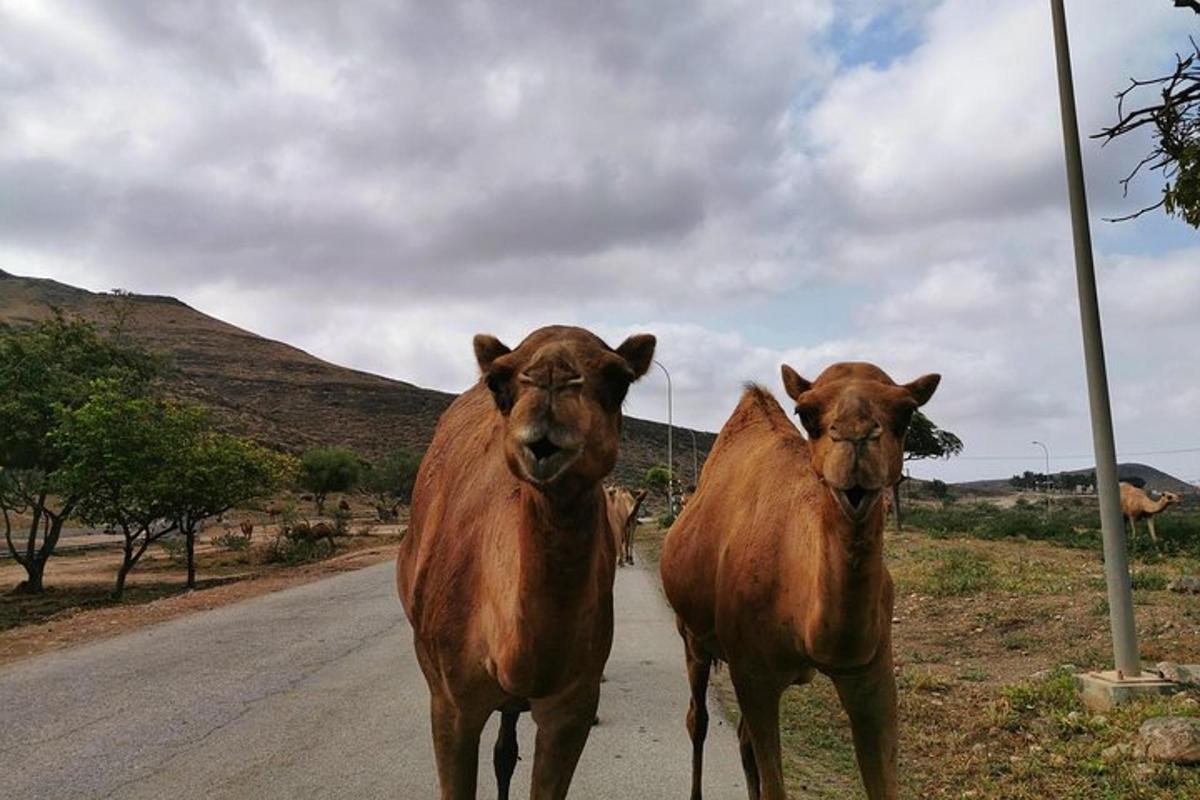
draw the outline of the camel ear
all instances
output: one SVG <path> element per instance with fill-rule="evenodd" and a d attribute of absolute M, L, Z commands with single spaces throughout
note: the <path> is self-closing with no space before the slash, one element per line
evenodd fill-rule
<path fill-rule="evenodd" d="M 933 395 L 939 384 L 941 379 L 940 374 L 927 374 L 903 386 L 912 396 L 919 406 L 925 405 Z"/>
<path fill-rule="evenodd" d="M 798 401 L 800 395 L 810 390 L 812 386 L 810 382 L 803 378 L 792 368 L 786 364 L 781 365 L 782 378 L 786 393 L 794 401 Z"/>
<path fill-rule="evenodd" d="M 650 369 L 656 346 L 656 337 L 650 334 L 638 334 L 629 337 L 615 350 L 628 364 L 633 373 L 633 380 L 640 378 Z"/>
<path fill-rule="evenodd" d="M 511 349 L 505 345 L 497 337 L 487 334 L 477 334 L 474 338 L 473 342 L 476 359 L 482 373 L 487 373 L 496 359 L 510 353 Z"/>

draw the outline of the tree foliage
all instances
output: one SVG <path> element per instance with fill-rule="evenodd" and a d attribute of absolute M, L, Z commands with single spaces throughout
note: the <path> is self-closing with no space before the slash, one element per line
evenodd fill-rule
<path fill-rule="evenodd" d="M 4 513 L 6 541 L 13 558 L 25 568 L 28 577 L 20 588 L 29 592 L 42 592 L 45 563 L 54 552 L 62 527 L 81 499 L 60 482 L 64 450 L 54 435 L 63 416 L 85 405 L 100 384 L 131 397 L 142 396 L 152 390 L 161 363 L 141 349 L 102 337 L 92 324 L 56 313 L 49 319 L 32 325 L 0 327 L 0 471 L 3 475 L 0 506 Z M 14 543 L 12 514 L 29 517 L 21 547 Z"/>
<path fill-rule="evenodd" d="M 905 460 L 947 459 L 962 452 L 964 446 L 962 440 L 951 432 L 939 428 L 918 409 L 914 414 L 908 429 L 905 440 L 904 455 Z"/>
<path fill-rule="evenodd" d="M 1112 221 L 1132 219 L 1160 207 L 1194 227 L 1200 227 L 1200 61 L 1200 47 L 1191 39 L 1191 52 L 1185 56 L 1176 52 L 1174 68 L 1168 73 L 1149 79 L 1131 79 L 1129 86 L 1117 94 L 1117 122 L 1093 136 L 1106 143 L 1141 129 L 1150 131 L 1152 144 L 1151 149 L 1121 182 L 1126 194 L 1132 181 L 1143 172 L 1157 172 L 1162 176 L 1163 184 L 1158 202 Z M 1189 0 L 1174 0 L 1175 5 L 1200 14 L 1200 3 Z"/>
<path fill-rule="evenodd" d="M 330 492 L 345 492 L 353 490 L 360 480 L 361 468 L 357 455 L 345 448 L 329 447 L 331 448 L 315 448 L 305 451 L 301 457 L 300 474 L 300 483 L 307 490 L 313 494 L 318 513 L 323 513 L 325 499 Z"/>
<path fill-rule="evenodd" d="M 390 508 L 397 502 L 408 504 L 411 500 L 412 490 L 421 461 L 421 457 L 404 449 L 400 449 L 381 460 L 368 465 L 363 474 L 361 484 L 363 489 L 370 493 L 379 508 Z"/>

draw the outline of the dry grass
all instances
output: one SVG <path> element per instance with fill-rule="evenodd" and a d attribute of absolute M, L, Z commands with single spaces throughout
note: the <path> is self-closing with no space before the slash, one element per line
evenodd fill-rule
<path fill-rule="evenodd" d="M 1081 669 L 1107 666 L 1111 655 L 1102 567 L 1097 552 L 1013 539 L 982 540 L 909 532 L 887 538 L 887 560 L 897 586 L 895 642 L 900 698 L 903 796 L 917 798 L 991 798 L 1085 800 L 1171 800 L 1200 796 L 1200 769 L 1101 758 L 1104 748 L 1131 740 L 1143 719 L 1162 714 L 1200 715 L 1200 692 L 1130 705 L 1108 715 L 1093 715 L 1079 705 L 1067 664 Z M 819 676 L 812 684 L 786 692 L 781 712 L 789 789 L 799 797 L 862 798 L 848 726 L 829 681 Z M 1200 606 L 1194 598 L 1164 591 L 1165 582 L 1179 573 L 1196 573 L 1196 559 L 1150 557 L 1150 563 L 1135 563 L 1135 599 L 1143 661 L 1200 661 Z M 643 527 L 639 533 L 641 554 L 656 561 L 664 531 Z M 737 706 L 727 686 L 718 685 L 719 695 L 734 716 Z"/>

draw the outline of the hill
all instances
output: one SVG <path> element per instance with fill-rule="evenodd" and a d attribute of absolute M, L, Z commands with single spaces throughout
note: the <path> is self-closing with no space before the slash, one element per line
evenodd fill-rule
<path fill-rule="evenodd" d="M 123 318 L 123 330 L 138 343 L 169 358 L 171 390 L 182 398 L 212 408 L 223 427 L 285 450 L 298 451 L 313 446 L 348 446 L 368 458 L 377 458 L 400 446 L 419 452 L 427 447 L 438 419 L 454 395 L 328 363 L 295 347 L 254 334 L 207 315 L 172 297 L 133 294 L 120 297 L 95 293 L 47 279 L 25 278 L 0 271 L 0 323 L 26 324 L 50 315 L 52 306 L 105 326 Z M 627 417 L 620 461 L 614 475 L 622 482 L 636 484 L 651 465 L 666 462 L 667 427 L 663 424 Z M 686 484 L 691 481 L 692 465 L 690 430 L 675 427 L 675 468 Z M 701 462 L 716 439 L 713 433 L 695 431 Z"/>
<path fill-rule="evenodd" d="M 1120 480 L 1140 479 L 1148 489 L 1156 491 L 1170 491 L 1180 493 L 1194 493 L 1198 488 L 1189 483 L 1148 465 L 1132 463 L 1118 463 L 1118 476 Z M 1013 491 L 1008 478 L 981 480 L 953 484 L 956 488 L 966 491 L 984 493 L 1005 493 Z M 1053 475 L 1085 475 L 1093 472 L 1094 468 L 1061 471 Z"/>

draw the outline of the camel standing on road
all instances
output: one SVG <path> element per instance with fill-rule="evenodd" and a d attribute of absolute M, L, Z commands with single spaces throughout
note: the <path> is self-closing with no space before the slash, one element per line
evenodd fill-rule
<path fill-rule="evenodd" d="M 904 435 L 913 412 L 931 398 L 941 377 L 931 374 L 898 386 L 881 369 L 862 362 L 829 366 L 812 384 L 784 365 L 783 382 L 809 439 L 803 437 L 768 390 L 750 385 L 722 430 L 702 474 L 698 490 L 665 539 L 660 565 L 665 592 L 675 612 L 684 644 L 692 698 L 686 722 L 693 741 L 693 800 L 700 800 L 703 746 L 707 731 L 706 689 L 713 661 L 727 661 L 741 712 L 738 734 L 750 798 L 785 800 L 779 732 L 779 702 L 787 686 L 808 683 L 818 670 L 832 678 L 850 722 L 860 771 L 870 800 L 896 799 L 897 713 L 891 642 L 893 585 L 882 558 L 884 517 L 880 498 L 901 475 Z"/>
<path fill-rule="evenodd" d="M 644 488 L 635 495 L 627 488 L 614 486 L 607 489 L 606 494 L 609 522 L 617 547 L 617 566 L 633 565 L 633 543 L 638 521 L 637 516 L 648 493 Z"/>
<path fill-rule="evenodd" d="M 530 710 L 537 727 L 531 796 L 539 800 L 564 799 L 595 717 L 603 668 L 611 648 L 616 547 L 608 522 L 603 480 L 615 465 L 622 422 L 621 406 L 630 385 L 649 369 L 656 344 L 653 335 L 633 335 L 615 350 L 584 329 L 556 326 L 536 330 L 513 351 L 492 336 L 478 335 L 473 343 L 482 378 L 443 414 L 419 469 L 412 497 L 409 532 L 400 547 L 397 569 L 399 594 L 412 626 L 417 657 L 429 685 L 434 745 L 442 800 L 471 800 L 476 794 L 480 733 L 493 711 L 503 715 L 493 757 L 499 798 L 506 800 L 517 757 L 516 725 L 520 712 Z"/>
<path fill-rule="evenodd" d="M 1145 519 L 1153 543 L 1156 548 L 1158 544 L 1154 517 L 1169 506 L 1180 502 L 1180 496 L 1171 492 L 1162 492 L 1158 500 L 1152 500 L 1143 490 L 1125 482 L 1119 483 L 1121 508 L 1124 517 L 1129 523 L 1131 540 L 1136 537 L 1136 521 Z"/>

